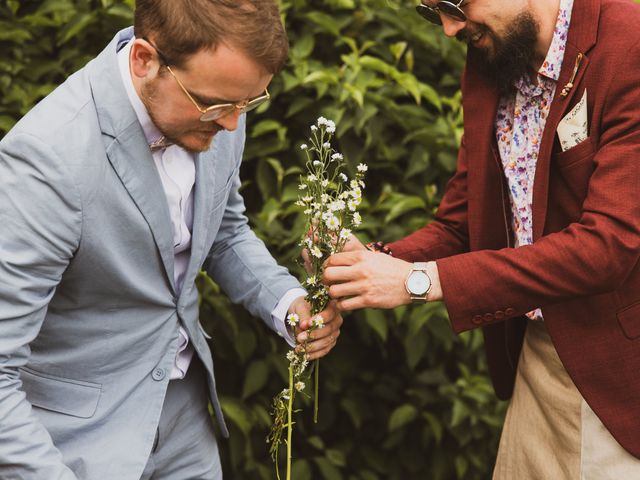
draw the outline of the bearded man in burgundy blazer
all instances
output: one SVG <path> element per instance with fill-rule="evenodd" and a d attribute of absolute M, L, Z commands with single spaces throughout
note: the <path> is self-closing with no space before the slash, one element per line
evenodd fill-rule
<path fill-rule="evenodd" d="M 463 78 L 464 132 L 456 171 L 447 188 L 434 222 L 407 237 L 371 253 L 353 238 L 347 252 L 330 257 L 324 278 L 343 311 L 366 307 L 388 308 L 416 301 L 444 300 L 455 333 L 481 327 L 484 331 L 489 366 L 497 395 L 504 400 L 512 396 L 502 435 L 494 479 L 640 479 L 640 156 L 640 7 L 629 0 L 500 0 L 446 1 L 424 0 L 417 10 L 429 21 L 442 24 L 444 33 L 469 42 L 467 62 Z"/>

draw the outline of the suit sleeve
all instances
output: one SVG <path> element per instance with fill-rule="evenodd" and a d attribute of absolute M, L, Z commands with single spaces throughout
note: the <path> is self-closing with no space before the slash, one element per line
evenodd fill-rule
<path fill-rule="evenodd" d="M 417 231 L 404 238 L 389 245 L 394 256 L 410 262 L 423 261 L 428 261 L 451 256 L 468 251 L 467 194 L 467 168 L 466 145 L 463 137 L 459 152 L 456 172 L 447 185 L 445 192 L 434 221 Z"/>
<path fill-rule="evenodd" d="M 533 245 L 495 251 L 479 251 L 438 260 L 438 266 L 444 297 L 454 329 L 459 332 L 476 327 L 471 321 L 474 316 L 500 311 L 506 312 L 505 318 L 521 315 L 531 310 L 571 299 L 605 293 L 616 289 L 625 281 L 638 262 L 640 251 L 640 203 L 637 196 L 640 191 L 640 98 L 638 87 L 640 83 L 640 70 L 633 64 L 619 66 L 619 73 L 601 86 L 607 90 L 602 100 L 605 105 L 600 126 L 601 135 L 593 159 L 594 170 L 590 178 L 580 219 L 560 231 L 541 237 Z M 626 54 L 627 63 L 638 58 L 638 44 Z"/>
<path fill-rule="evenodd" d="M 19 368 L 27 364 L 30 354 L 29 344 L 38 335 L 49 304 L 64 271 L 78 246 L 81 228 L 81 211 L 78 193 L 54 153 L 37 139 L 29 135 L 10 133 L 0 145 L 0 408 L 0 478 L 32 480 L 46 479 L 71 480 L 77 477 L 64 465 L 60 451 L 55 447 L 48 432 L 36 417 L 21 387 Z"/>
<path fill-rule="evenodd" d="M 282 297 L 291 289 L 300 288 L 299 282 L 289 274 L 287 269 L 278 265 L 263 243 L 250 228 L 245 213 L 245 205 L 239 190 L 241 184 L 239 171 L 245 135 L 239 135 L 237 160 L 230 191 L 222 222 L 204 267 L 209 274 L 229 296 L 233 302 L 242 304 L 252 315 L 262 318 L 269 327 L 277 332 L 278 328 L 271 314 Z"/>

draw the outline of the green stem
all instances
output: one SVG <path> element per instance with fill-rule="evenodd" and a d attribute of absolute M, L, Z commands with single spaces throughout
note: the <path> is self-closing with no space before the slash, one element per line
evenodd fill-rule
<path fill-rule="evenodd" d="M 291 364 L 289 367 L 289 398 L 287 416 L 288 420 L 287 427 L 287 459 L 286 480 L 291 480 L 292 447 L 292 432 L 293 428 L 292 419 L 292 411 L 294 394 L 293 375 L 293 368 Z"/>
<path fill-rule="evenodd" d="M 314 385 L 314 423 L 318 423 L 319 398 L 319 379 L 320 359 L 316 359 L 315 362 Z"/>

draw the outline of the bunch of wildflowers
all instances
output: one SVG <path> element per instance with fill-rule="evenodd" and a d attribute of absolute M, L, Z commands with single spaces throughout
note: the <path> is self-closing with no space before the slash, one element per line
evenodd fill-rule
<path fill-rule="evenodd" d="M 360 225 L 361 219 L 357 209 L 362 200 L 362 191 L 365 186 L 363 179 L 368 167 L 364 164 L 358 165 L 354 177 L 350 179 L 343 171 L 345 163 L 343 156 L 332 147 L 331 140 L 336 128 L 334 121 L 321 117 L 311 127 L 310 144 L 302 144 L 300 148 L 306 153 L 306 175 L 301 177 L 300 196 L 296 204 L 302 208 L 308 220 L 307 232 L 299 244 L 309 253 L 311 269 L 303 284 L 308 292 L 306 299 L 311 306 L 312 324 L 308 331 L 309 335 L 299 351 L 292 350 L 286 355 L 289 362 L 289 385 L 273 399 L 273 414 L 274 422 L 267 440 L 270 444 L 270 452 L 276 465 L 277 478 L 280 479 L 277 464 L 279 446 L 285 429 L 287 430 L 287 480 L 290 480 L 291 460 L 291 447 L 293 403 L 297 393 L 303 393 L 309 375 L 307 371 L 308 363 L 305 350 L 313 331 L 325 327 L 320 313 L 325 309 L 329 301 L 328 288 L 322 284 L 323 264 L 329 256 L 342 250 L 349 238 L 353 229 Z M 315 362 L 314 421 L 317 421 L 319 359 Z M 292 328 L 300 322 L 297 314 L 289 314 L 287 321 Z"/>

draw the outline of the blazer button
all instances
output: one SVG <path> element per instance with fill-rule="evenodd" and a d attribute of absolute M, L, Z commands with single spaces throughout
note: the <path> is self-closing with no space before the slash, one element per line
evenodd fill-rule
<path fill-rule="evenodd" d="M 157 368 L 153 370 L 152 374 L 152 378 L 157 381 L 160 381 L 164 379 L 166 375 L 166 371 L 161 368 Z"/>
<path fill-rule="evenodd" d="M 515 314 L 515 310 L 512 308 L 508 308 L 505 310 L 505 314 L 508 316 L 513 316 Z"/>
<path fill-rule="evenodd" d="M 483 322 L 483 317 L 480 315 L 476 315 L 471 320 L 473 324 L 478 325 L 482 324 Z"/>
<path fill-rule="evenodd" d="M 486 313 L 484 316 L 484 319 L 486 322 L 490 322 L 494 320 L 494 315 L 490 313 Z"/>
<path fill-rule="evenodd" d="M 500 311 L 496 311 L 494 315 L 496 319 L 500 320 L 504 318 L 505 316 L 505 312 L 498 310 Z"/>

